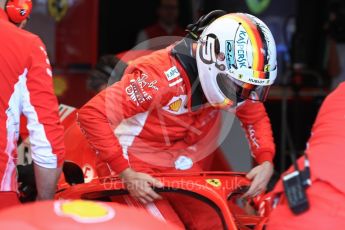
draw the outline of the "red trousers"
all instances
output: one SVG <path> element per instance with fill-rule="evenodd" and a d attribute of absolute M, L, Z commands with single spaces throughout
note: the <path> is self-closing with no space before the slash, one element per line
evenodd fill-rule
<path fill-rule="evenodd" d="M 13 192 L 0 192 L 0 211 L 6 208 L 13 207 L 11 206 L 19 205 L 20 203 L 17 193 Z"/>
<path fill-rule="evenodd" d="M 310 209 L 306 212 L 300 215 L 294 215 L 289 208 L 285 197 L 284 195 L 280 203 L 271 213 L 267 228 L 268 230 L 272 229 L 273 230 L 279 229 L 280 230 L 301 229 L 305 230 L 332 229 L 344 229 L 345 225 L 345 194 L 344 194 L 337 190 L 329 183 L 319 180 L 315 180 L 311 187 L 307 189 L 307 193 L 310 205 Z"/>

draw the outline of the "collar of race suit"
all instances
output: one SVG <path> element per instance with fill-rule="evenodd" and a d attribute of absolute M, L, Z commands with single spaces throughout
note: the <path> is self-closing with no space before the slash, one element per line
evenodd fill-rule
<path fill-rule="evenodd" d="M 198 109 L 207 102 L 204 94 L 199 80 L 197 66 L 195 57 L 193 57 L 191 52 L 193 40 L 187 37 L 180 41 L 173 47 L 171 51 L 171 55 L 175 57 L 180 63 L 186 72 L 191 85 L 192 95 L 191 101 L 192 111 L 194 111 Z"/>

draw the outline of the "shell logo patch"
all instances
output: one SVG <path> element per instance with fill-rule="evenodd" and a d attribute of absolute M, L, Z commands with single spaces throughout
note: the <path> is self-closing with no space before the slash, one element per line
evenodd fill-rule
<path fill-rule="evenodd" d="M 169 105 L 169 110 L 176 112 L 178 112 L 182 104 L 182 100 L 181 98 L 173 102 Z"/>
<path fill-rule="evenodd" d="M 221 181 L 218 179 L 207 179 L 206 182 L 211 185 L 215 187 L 220 187 L 221 185 Z"/>
<path fill-rule="evenodd" d="M 54 210 L 57 215 L 64 217 L 69 217 L 76 221 L 80 223 L 96 223 L 105 222 L 115 217 L 115 211 L 111 207 L 104 204 L 90 201 L 80 200 L 63 200 L 54 202 Z"/>

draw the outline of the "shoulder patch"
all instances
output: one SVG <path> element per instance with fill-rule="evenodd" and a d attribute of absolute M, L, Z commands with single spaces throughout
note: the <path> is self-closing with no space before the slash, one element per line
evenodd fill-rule
<path fill-rule="evenodd" d="M 170 81 L 180 76 L 180 72 L 178 70 L 176 66 L 174 66 L 172 67 L 168 70 L 164 72 L 168 80 L 169 81 Z"/>

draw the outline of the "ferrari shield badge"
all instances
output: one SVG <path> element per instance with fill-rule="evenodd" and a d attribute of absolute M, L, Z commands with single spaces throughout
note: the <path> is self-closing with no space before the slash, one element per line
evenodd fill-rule
<path fill-rule="evenodd" d="M 96 223 L 105 222 L 114 218 L 115 214 L 114 209 L 109 206 L 105 204 L 90 201 L 78 200 L 63 200 L 59 201 L 54 201 L 54 210 L 57 215 L 62 216 L 69 217 L 76 221 L 80 223 Z"/>
<path fill-rule="evenodd" d="M 50 14 L 57 22 L 61 20 L 66 14 L 68 10 L 68 0 L 48 0 L 48 9 Z"/>
<path fill-rule="evenodd" d="M 207 179 L 206 182 L 211 185 L 215 187 L 220 187 L 221 185 L 221 181 L 218 179 Z"/>

